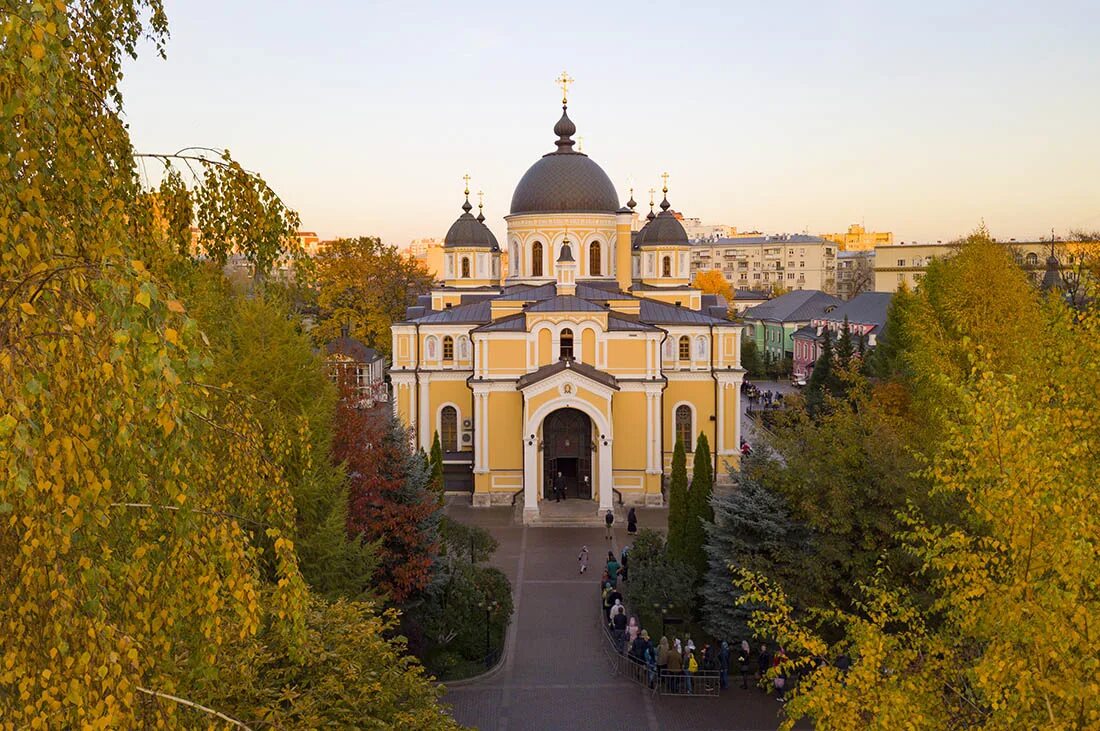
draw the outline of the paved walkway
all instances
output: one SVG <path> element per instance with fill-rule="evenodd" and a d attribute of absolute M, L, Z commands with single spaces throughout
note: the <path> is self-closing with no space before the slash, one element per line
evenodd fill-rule
<path fill-rule="evenodd" d="M 528 528 L 514 523 L 512 508 L 473 509 L 460 503 L 451 503 L 446 510 L 453 518 L 487 528 L 501 543 L 491 562 L 506 573 L 513 584 L 515 611 L 506 639 L 506 658 L 500 671 L 483 681 L 448 689 L 445 698 L 458 722 L 486 731 L 525 730 L 643 729 L 658 730 L 776 729 L 781 705 L 758 689 L 742 690 L 735 684 L 718 699 L 654 696 L 630 682 L 613 676 L 603 650 L 604 639 L 596 615 L 600 559 L 608 549 L 602 528 Z M 639 527 L 664 527 L 666 510 L 639 509 Z M 589 547 L 591 558 L 589 573 L 579 576 L 576 557 L 582 544 Z M 626 536 L 625 526 L 616 526 L 613 548 L 617 555 Z"/>

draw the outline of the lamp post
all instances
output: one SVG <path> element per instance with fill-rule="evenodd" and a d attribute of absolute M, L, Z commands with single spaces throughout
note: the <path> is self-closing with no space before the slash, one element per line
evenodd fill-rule
<path fill-rule="evenodd" d="M 478 606 L 484 608 L 485 612 L 485 663 L 487 669 L 491 664 L 490 647 L 490 626 L 491 614 L 498 606 L 498 602 L 494 601 L 481 601 Z"/>

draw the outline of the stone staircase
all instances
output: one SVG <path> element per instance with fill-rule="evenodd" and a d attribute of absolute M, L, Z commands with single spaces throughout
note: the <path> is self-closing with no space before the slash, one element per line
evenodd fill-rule
<path fill-rule="evenodd" d="M 521 501 L 517 501 L 515 512 L 515 522 L 533 527 L 601 528 L 605 525 L 604 513 L 598 512 L 598 505 L 595 501 L 575 498 L 558 502 L 544 500 L 539 503 L 540 510 L 538 515 L 525 517 Z M 626 529 L 626 511 L 622 506 L 616 505 L 614 511 L 616 528 Z"/>

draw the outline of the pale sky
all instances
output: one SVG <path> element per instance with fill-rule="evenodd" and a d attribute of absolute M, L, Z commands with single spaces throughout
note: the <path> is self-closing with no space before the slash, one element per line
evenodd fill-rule
<path fill-rule="evenodd" d="M 809 2 L 452 3 L 258 0 L 166 0 L 171 33 L 166 62 L 147 52 L 128 66 L 123 91 L 134 143 L 141 152 L 170 152 L 189 145 L 228 147 L 243 166 L 261 173 L 288 205 L 300 212 L 303 228 L 326 236 L 374 235 L 401 246 L 413 238 L 442 237 L 460 210 L 464 172 L 485 192 L 487 222 L 502 241 L 512 191 L 526 169 L 554 146 L 552 128 L 560 113 L 560 92 L 552 80 L 565 68 L 574 79 L 569 110 L 586 152 L 605 169 L 625 202 L 631 181 L 640 203 L 668 170 L 672 205 L 684 215 L 765 232 L 832 232 L 863 220 L 869 229 L 894 231 L 897 241 L 942 241 L 964 234 L 984 220 L 995 237 L 1022 239 L 1100 226 L 1100 54 L 1094 36 L 1100 25 L 1100 1 Z"/>

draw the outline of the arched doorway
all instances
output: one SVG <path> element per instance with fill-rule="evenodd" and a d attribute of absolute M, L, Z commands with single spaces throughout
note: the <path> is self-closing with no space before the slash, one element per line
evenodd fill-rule
<path fill-rule="evenodd" d="M 566 498 L 592 499 L 592 474 L 591 469 L 593 444 L 591 419 L 584 413 L 574 408 L 563 408 L 548 414 L 543 425 L 543 499 L 554 499 L 553 488 L 554 481 L 564 488 Z"/>

